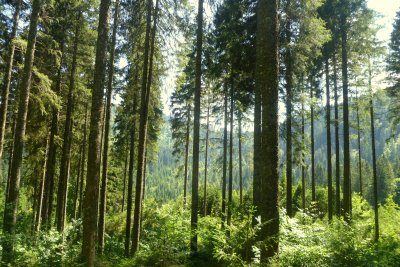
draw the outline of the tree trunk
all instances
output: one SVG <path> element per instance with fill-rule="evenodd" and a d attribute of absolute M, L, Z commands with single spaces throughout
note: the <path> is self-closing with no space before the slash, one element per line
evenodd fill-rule
<path fill-rule="evenodd" d="M 132 206 L 133 176 L 134 170 L 135 148 L 135 144 L 136 118 L 135 118 L 137 107 L 137 100 L 136 93 L 134 93 L 133 100 L 133 109 L 132 113 L 133 119 L 132 125 L 130 131 L 130 139 L 129 162 L 128 181 L 127 200 L 126 217 L 125 240 L 125 256 L 128 257 L 130 256 L 131 224 L 132 214 L 131 216 L 132 210 Z M 138 78 L 138 73 L 135 73 L 135 86 Z"/>
<path fill-rule="evenodd" d="M 315 202 L 316 200 L 316 194 L 315 175 L 315 151 L 314 132 L 314 113 L 313 92 L 314 90 L 312 82 L 310 84 L 310 89 L 311 109 L 311 177 L 312 197 L 312 201 Z"/>
<path fill-rule="evenodd" d="M 241 141 L 242 133 L 242 124 L 241 126 L 242 120 L 242 115 L 241 111 L 239 111 L 238 116 L 238 145 L 239 163 L 239 187 L 240 205 L 244 204 L 243 203 L 243 178 L 242 159 L 242 139 Z"/>
<path fill-rule="evenodd" d="M 10 181 L 12 165 L 12 161 L 14 149 L 14 145 L 15 135 L 16 123 L 15 112 L 12 117 L 12 137 L 13 137 L 10 143 L 9 151 L 8 166 L 7 179 L 5 193 L 5 201 L 6 203 L 9 196 L 10 186 Z"/>
<path fill-rule="evenodd" d="M 0 114 L 0 160 L 2 159 L 4 139 L 6 129 L 7 113 L 8 111 L 9 93 L 12 73 L 14 57 L 15 46 L 13 42 L 16 37 L 22 0 L 16 0 L 15 3 L 15 9 L 13 17 L 13 24 L 9 40 L 7 45 L 8 53 L 6 60 L 6 66 L 4 74 L 3 85 L 1 97 Z"/>
<path fill-rule="evenodd" d="M 286 70 L 285 76 L 286 86 L 286 177 L 287 181 L 286 196 L 286 211 L 288 216 L 291 217 L 293 216 L 292 198 L 292 83 L 293 85 L 292 78 L 293 74 L 292 57 L 291 48 L 289 47 L 291 40 L 291 28 L 290 7 L 292 1 L 288 0 L 286 4 L 286 16 L 287 14 L 285 29 L 286 41 L 286 49 L 284 58 L 285 62 Z"/>
<path fill-rule="evenodd" d="M 82 154 L 81 173 L 80 177 L 81 177 L 79 189 L 79 203 L 78 218 L 82 217 L 83 206 L 83 202 L 84 182 L 85 165 L 86 159 L 86 151 L 87 135 L 87 131 L 88 113 L 88 109 L 89 105 L 88 103 L 86 104 L 85 113 L 84 133 L 83 139 L 82 150 Z"/>
<path fill-rule="evenodd" d="M 99 229 L 98 244 L 98 250 L 101 255 L 103 253 L 104 243 L 105 222 L 106 208 L 107 177 L 108 158 L 109 138 L 110 127 L 111 111 L 112 93 L 114 70 L 115 51 L 116 41 L 116 36 L 118 28 L 119 4 L 119 0 L 116 0 L 115 4 L 114 19 L 112 38 L 111 44 L 111 48 L 108 71 L 109 69 L 108 78 L 107 95 L 106 112 L 104 136 L 103 159 L 102 182 L 101 186 L 100 199 Z"/>
<path fill-rule="evenodd" d="M 186 133 L 185 140 L 186 138 L 185 145 L 185 157 L 184 176 L 184 205 L 186 205 L 187 193 L 187 189 L 188 171 L 188 162 L 189 154 L 190 130 L 190 114 L 191 108 L 190 104 L 188 104 L 187 109 L 187 118 Z"/>
<path fill-rule="evenodd" d="M 194 104 L 193 150 L 192 177 L 192 196 L 191 219 L 191 233 L 190 250 L 193 257 L 197 253 L 197 234 L 198 212 L 198 191 L 199 169 L 199 146 L 200 132 L 201 94 L 202 59 L 203 39 L 203 0 L 199 0 L 198 3 L 197 28 L 196 39 L 196 50 L 195 73 L 195 81 Z"/>
<path fill-rule="evenodd" d="M 206 135 L 206 140 L 205 155 L 205 161 L 204 180 L 204 197 L 203 195 L 204 201 L 204 214 L 202 215 L 206 216 L 207 214 L 207 179 L 208 161 L 208 156 L 209 138 L 209 123 L 210 109 L 209 96 L 206 97 L 208 97 L 207 102 L 207 108 Z"/>
<path fill-rule="evenodd" d="M 125 211 L 124 210 L 125 199 L 126 187 L 126 181 L 128 165 L 128 160 L 129 154 L 127 150 L 124 162 L 124 170 L 123 187 L 123 192 L 122 205 L 121 212 Z"/>
<path fill-rule="evenodd" d="M 225 226 L 226 206 L 226 188 L 227 166 L 227 152 L 228 134 L 227 130 L 228 124 L 228 95 L 227 82 L 225 82 L 224 87 L 224 127 L 223 148 L 223 166 L 222 197 L 222 214 L 221 212 L 222 220 L 222 228 L 226 227 Z"/>
<path fill-rule="evenodd" d="M 279 143 L 278 126 L 278 73 L 279 69 L 278 52 L 278 4 L 277 0 L 259 0 L 257 8 L 256 61 L 256 88 L 262 95 L 262 144 L 260 153 L 261 165 L 261 200 L 260 211 L 262 224 L 260 232 L 260 237 L 268 240 L 268 246 L 261 247 L 261 255 L 260 262 L 265 265 L 271 257 L 278 253 L 279 247 L 279 219 L 278 196 L 279 166 L 278 147 Z"/>
<path fill-rule="evenodd" d="M 330 90 L 329 67 L 329 59 L 327 56 L 325 64 L 326 86 L 326 125 L 327 137 L 326 135 L 327 141 L 327 161 L 328 183 L 328 216 L 329 220 L 332 220 L 333 214 L 333 197 L 332 178 L 332 174 L 331 151 L 331 136 L 330 123 L 331 125 L 330 118 L 330 113 L 331 109 L 330 104 Z"/>
<path fill-rule="evenodd" d="M 47 139 L 46 142 L 45 156 L 43 166 L 42 176 L 39 184 L 37 200 L 36 215 L 35 220 L 35 224 L 34 231 L 37 232 L 40 230 L 41 222 L 41 216 L 43 200 L 43 195 L 45 180 L 45 174 L 46 166 L 48 159 L 48 153 L 49 143 L 49 139 Z"/>
<path fill-rule="evenodd" d="M 335 166 L 336 164 L 335 171 L 335 183 L 336 187 L 335 191 L 336 195 L 336 217 L 340 217 L 341 212 L 340 193 L 340 155 L 339 132 L 339 120 L 338 93 L 337 81 L 336 56 L 336 52 L 334 52 L 333 55 L 333 68 L 334 74 L 333 78 L 334 86 L 334 94 L 335 124 Z"/>
<path fill-rule="evenodd" d="M 54 182 L 55 169 L 56 165 L 57 149 L 57 145 L 55 140 L 58 133 L 59 110 L 54 106 L 52 112 L 52 117 L 50 133 L 49 142 L 49 151 L 48 160 L 46 168 L 45 183 L 44 194 L 42 208 L 42 225 L 49 229 L 51 226 L 51 221 L 53 208 Z M 66 34 L 63 34 L 60 43 L 61 60 L 60 65 L 57 71 L 57 76 L 54 91 L 57 95 L 61 93 L 62 74 L 65 46 L 64 35 Z"/>
<path fill-rule="evenodd" d="M 344 11 L 347 6 L 347 0 L 341 0 L 341 4 L 343 9 L 340 18 L 341 45 L 342 47 L 342 72 L 343 94 L 343 133 L 344 145 L 343 149 L 344 153 L 344 169 L 343 192 L 343 205 L 344 215 L 345 221 L 349 222 L 351 218 L 351 184 L 350 161 L 350 147 L 349 124 L 349 116 L 348 93 L 348 69 L 347 46 L 347 17 Z"/>
<path fill-rule="evenodd" d="M 260 206 L 261 208 L 261 169 L 262 163 L 261 152 L 262 140 L 261 138 L 262 130 L 261 126 L 262 122 L 261 96 L 262 98 L 261 92 L 257 86 L 255 89 L 255 96 L 254 119 L 254 140 L 253 149 L 254 151 L 253 158 L 253 205 L 256 210 L 252 222 L 253 228 L 257 222 L 256 218 L 261 214 Z"/>
<path fill-rule="evenodd" d="M 81 178 L 80 176 L 81 172 L 81 168 L 83 153 L 83 148 L 81 145 L 81 147 L 78 160 L 77 173 L 74 190 L 75 192 L 74 191 L 73 210 L 73 217 L 76 221 L 77 217 L 77 212 L 79 193 L 79 187 Z"/>
<path fill-rule="evenodd" d="M 233 136 L 234 108 L 233 80 L 233 76 L 232 76 L 230 92 L 230 121 L 229 152 L 229 174 L 228 195 L 228 204 L 227 221 L 227 225 L 230 226 L 231 224 L 232 212 L 232 208 L 233 202 L 232 204 L 233 196 Z M 229 227 L 227 231 L 228 236 L 231 236 L 230 235 Z"/>
<path fill-rule="evenodd" d="M 372 76 L 371 63 L 369 58 L 368 70 L 369 78 L 370 107 L 370 112 L 371 134 L 372 157 L 373 169 L 373 185 L 374 207 L 374 214 L 375 230 L 375 234 L 374 239 L 376 243 L 377 241 L 378 243 L 380 234 L 379 233 L 379 221 L 378 198 L 378 189 L 377 174 L 376 157 L 375 136 L 374 113 L 373 99 L 372 86 L 371 79 L 372 81 Z"/>
<path fill-rule="evenodd" d="M 148 0 L 147 7 L 147 21 L 145 42 L 145 46 L 143 70 L 142 82 L 141 99 L 141 107 L 139 135 L 138 154 L 137 176 L 136 185 L 135 203 L 133 227 L 131 255 L 134 256 L 139 248 L 139 242 L 140 238 L 142 206 L 144 181 L 144 178 L 146 167 L 145 168 L 147 134 L 148 116 L 152 78 L 152 73 L 154 53 L 154 49 L 157 25 L 159 6 L 159 0 L 156 0 L 156 2 L 153 20 L 153 26 L 151 34 L 151 41 L 150 37 L 152 1 Z"/>
<path fill-rule="evenodd" d="M 303 212 L 305 212 L 306 204 L 306 192 L 305 177 L 306 172 L 305 153 L 303 149 L 302 153 L 301 157 L 302 157 L 301 175 L 302 191 L 302 206 Z M 302 99 L 301 108 L 301 121 L 302 119 L 301 126 L 301 132 L 302 144 L 305 145 L 305 117 L 304 113 L 305 113 L 304 105 L 304 101 Z M 304 93 L 302 88 L 302 95 Z"/>
<path fill-rule="evenodd" d="M 359 180 L 359 191 L 361 196 L 363 196 L 362 176 L 362 165 L 361 150 L 361 146 L 360 127 L 359 106 L 359 104 L 358 91 L 356 87 L 356 108 L 357 126 L 357 133 L 358 151 L 358 162 Z"/>
<path fill-rule="evenodd" d="M 19 103 L 14 142 L 14 150 L 10 178 L 9 195 L 6 201 L 4 212 L 4 217 L 3 232 L 5 237 L 2 243 L 3 250 L 2 257 L 2 261 L 6 264 L 11 263 L 13 259 L 14 244 L 19 194 L 20 180 L 20 174 L 22 162 L 25 136 L 29 99 L 32 72 L 37 32 L 37 27 L 39 19 L 39 13 L 42 0 L 33 0 L 30 22 L 27 47 L 26 52 L 22 79 L 19 90 Z"/>
<path fill-rule="evenodd" d="M 97 228 L 98 204 L 99 183 L 100 171 L 101 142 L 102 120 L 98 119 L 103 117 L 103 101 L 104 95 L 103 88 L 106 69 L 106 58 L 108 33 L 109 29 L 108 20 L 110 4 L 111 0 L 101 0 L 100 6 L 98 30 L 98 36 L 96 46 L 96 54 L 94 80 L 92 91 L 92 100 L 90 126 L 88 156 L 86 186 L 85 195 L 83 205 L 83 231 L 82 258 L 86 266 L 94 266 Z"/>
<path fill-rule="evenodd" d="M 70 161 L 71 153 L 72 123 L 72 116 L 74 105 L 75 78 L 77 66 L 77 59 L 80 30 L 81 25 L 79 23 L 81 15 L 80 11 L 77 17 L 77 23 L 75 31 L 75 35 L 73 49 L 73 55 L 71 68 L 69 88 L 64 132 L 63 139 L 63 143 L 61 159 L 60 166 L 60 173 L 58 186 L 56 215 L 57 221 L 57 229 L 60 233 L 64 231 L 66 211 L 67 198 L 68 176 L 68 165 Z"/>

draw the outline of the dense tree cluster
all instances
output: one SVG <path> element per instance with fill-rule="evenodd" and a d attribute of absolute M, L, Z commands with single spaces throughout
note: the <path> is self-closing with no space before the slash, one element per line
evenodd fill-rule
<path fill-rule="evenodd" d="M 129 0 L 30 0 L 0 0 L 0 173 L 3 186 L 0 190 L 2 204 L 1 264 L 5 266 L 74 266 L 265 266 L 272 264 L 287 266 L 328 266 L 334 262 L 344 266 L 366 265 L 364 261 L 382 262 L 382 266 L 395 266 L 399 258 L 399 230 L 388 218 L 400 218 L 399 96 L 400 76 L 400 10 L 396 15 L 388 48 L 378 38 L 377 14 L 367 7 L 367 0 L 229 0 L 213 1 Z M 386 84 L 376 79 L 385 76 Z"/>

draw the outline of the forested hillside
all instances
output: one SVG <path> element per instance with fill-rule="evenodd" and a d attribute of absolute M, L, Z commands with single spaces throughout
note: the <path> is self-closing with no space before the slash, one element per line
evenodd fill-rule
<path fill-rule="evenodd" d="M 398 266 L 400 262 L 400 160 L 400 3 L 374 0 L 181 0 L 0 0 L 0 204 L 0 248 L 1 266 L 302 266 Z"/>

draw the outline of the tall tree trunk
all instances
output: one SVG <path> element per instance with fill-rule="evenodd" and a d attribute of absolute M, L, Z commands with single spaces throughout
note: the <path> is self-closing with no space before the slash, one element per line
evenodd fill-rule
<path fill-rule="evenodd" d="M 373 99 L 372 86 L 372 72 L 370 59 L 369 58 L 368 69 L 369 78 L 369 82 L 370 104 L 370 113 L 371 135 L 372 158 L 373 168 L 373 183 L 374 211 L 375 233 L 374 238 L 375 242 L 378 242 L 380 234 L 379 233 L 379 221 L 378 198 L 378 189 L 377 174 L 376 157 L 375 136 L 374 113 Z"/>
<path fill-rule="evenodd" d="M 327 161 L 328 183 L 328 216 L 329 220 L 332 220 L 333 214 L 333 197 L 332 178 L 332 174 L 331 151 L 331 136 L 330 123 L 331 125 L 330 117 L 330 113 L 331 109 L 330 104 L 330 90 L 329 67 L 329 59 L 330 58 L 326 57 L 325 67 L 326 83 L 326 125 L 327 137 L 326 135 L 327 141 Z"/>
<path fill-rule="evenodd" d="M 336 202 L 336 217 L 340 217 L 341 212 L 340 193 L 340 155 L 339 132 L 339 117 L 338 96 L 337 75 L 337 71 L 336 52 L 334 52 L 333 55 L 333 68 L 334 74 L 333 78 L 334 86 L 334 106 L 335 112 L 334 110 L 335 116 L 335 167 L 335 183 L 336 187 L 335 191 L 336 197 L 335 204 Z"/>
<path fill-rule="evenodd" d="M 232 212 L 232 208 L 233 202 L 232 204 L 233 196 L 233 136 L 234 108 L 233 79 L 233 75 L 231 79 L 230 98 L 230 126 L 229 147 L 229 173 L 228 194 L 228 204 L 227 221 L 227 225 L 230 226 L 231 224 Z M 227 231 L 228 237 L 230 234 L 229 227 Z"/>
<path fill-rule="evenodd" d="M 75 31 L 75 35 L 73 49 L 73 55 L 71 68 L 69 88 L 64 132 L 63 139 L 63 143 L 61 159 L 60 166 L 60 173 L 58 186 L 56 215 L 57 221 L 57 229 L 60 233 L 64 231 L 66 211 L 67 198 L 68 176 L 68 165 L 70 161 L 71 153 L 72 124 L 72 116 L 74 103 L 75 79 L 77 64 L 78 45 L 79 41 L 80 29 L 81 26 L 79 22 L 81 16 L 81 12 L 79 12 L 77 18 L 77 22 Z"/>
<path fill-rule="evenodd" d="M 262 136 L 261 157 L 262 163 L 260 176 L 262 180 L 261 183 L 261 191 L 262 195 L 260 208 L 261 220 L 263 224 L 260 231 L 260 236 L 268 240 L 268 246 L 263 246 L 261 250 L 261 256 L 260 260 L 262 264 L 267 263 L 270 257 L 278 253 L 279 247 L 279 219 L 278 196 L 279 165 L 278 148 L 279 143 L 278 126 L 278 74 L 279 70 L 278 51 L 278 0 L 259 0 L 257 8 L 256 61 L 256 87 L 262 95 Z"/>
<path fill-rule="evenodd" d="M 205 157 L 205 161 L 204 180 L 204 197 L 203 195 L 204 203 L 204 214 L 202 215 L 206 216 L 207 214 L 207 181 L 208 161 L 208 157 L 209 137 L 209 123 L 210 109 L 209 96 L 206 97 L 208 97 L 207 102 L 207 109 L 206 134 L 206 138 Z"/>
<path fill-rule="evenodd" d="M 314 91 L 313 84 L 311 81 L 310 85 L 310 89 L 311 109 L 311 177 L 312 201 L 315 202 L 316 200 L 316 194 L 315 175 L 315 151 L 314 132 L 314 108 L 313 97 L 314 99 L 313 93 Z"/>
<path fill-rule="evenodd" d="M 224 127 L 223 148 L 223 162 L 222 193 L 222 210 L 221 214 L 222 218 L 222 228 L 226 227 L 225 226 L 226 206 L 226 188 L 227 166 L 227 154 L 228 134 L 227 130 L 228 124 L 228 95 L 227 82 L 225 82 L 224 87 Z"/>
<path fill-rule="evenodd" d="M 115 5 L 113 29 L 111 45 L 111 48 L 108 71 L 109 69 L 108 78 L 107 95 L 106 112 L 104 136 L 103 159 L 102 180 L 100 196 L 99 232 L 98 241 L 98 249 L 100 254 L 103 254 L 104 242 L 105 223 L 106 203 L 107 181 L 108 153 L 109 145 L 110 120 L 111 118 L 112 86 L 113 88 L 114 65 L 115 55 L 116 38 L 118 27 L 119 5 L 119 0 L 116 0 Z"/>
<path fill-rule="evenodd" d="M 357 133 L 358 151 L 358 162 L 359 180 L 359 191 L 361 195 L 362 197 L 363 195 L 362 176 L 362 166 L 361 149 L 361 145 L 360 126 L 359 105 L 358 91 L 356 87 L 356 108 L 357 126 Z"/>
<path fill-rule="evenodd" d="M 81 178 L 80 173 L 81 175 L 81 168 L 83 153 L 83 148 L 82 145 L 79 154 L 78 162 L 76 179 L 75 184 L 74 191 L 73 210 L 73 217 L 76 221 L 77 218 L 78 212 L 77 206 L 78 207 L 79 189 Z"/>
<path fill-rule="evenodd" d="M 12 117 L 12 137 L 13 137 L 10 143 L 9 152 L 8 165 L 7 180 L 5 192 L 5 201 L 6 203 L 9 196 L 10 186 L 10 181 L 12 165 L 12 161 L 14 149 L 14 142 L 15 138 L 16 120 L 15 112 Z"/>
<path fill-rule="evenodd" d="M 243 177 L 242 158 L 242 139 L 241 141 L 242 135 L 242 124 L 241 126 L 242 120 L 242 115 L 241 111 L 239 111 L 238 120 L 238 145 L 239 163 L 239 189 L 240 201 L 240 205 L 244 204 L 243 203 Z"/>
<path fill-rule="evenodd" d="M 349 222 L 351 218 L 351 184 L 350 161 L 350 147 L 349 124 L 349 117 L 348 84 L 348 68 L 347 45 L 347 21 L 346 10 L 348 2 L 347 0 L 341 0 L 342 11 L 340 18 L 341 45 L 342 49 L 342 72 L 343 94 L 343 138 L 344 142 L 343 146 L 344 156 L 344 169 L 343 192 L 343 205 L 344 215 L 345 221 Z"/>
<path fill-rule="evenodd" d="M 286 194 L 286 211 L 289 217 L 293 217 L 292 196 L 292 83 L 293 70 L 292 61 L 292 55 L 290 46 L 291 38 L 291 28 L 290 7 L 292 1 L 288 0 L 286 4 L 286 23 L 285 27 L 286 43 L 286 49 L 284 58 L 285 62 L 286 70 L 285 74 L 286 88 L 286 177 L 287 181 Z"/>
<path fill-rule="evenodd" d="M 35 220 L 35 224 L 34 231 L 37 232 L 40 230 L 41 224 L 41 216 L 43 200 L 43 195 L 45 180 L 45 174 L 46 166 L 48 159 L 48 157 L 49 139 L 47 138 L 46 142 L 45 155 L 42 172 L 42 176 L 39 185 L 37 199 L 36 215 Z"/>
<path fill-rule="evenodd" d="M 130 131 L 130 136 L 129 165 L 128 178 L 127 201 L 126 215 L 125 242 L 125 256 L 128 257 L 130 256 L 131 224 L 132 215 L 132 211 L 133 177 L 134 170 L 135 150 L 135 144 L 136 118 L 137 102 L 137 98 L 136 93 L 134 93 L 133 100 L 133 108 L 132 112 L 133 120 L 132 125 Z M 136 70 L 134 86 L 137 84 L 138 74 L 138 70 Z"/>
<path fill-rule="evenodd" d="M 0 160 L 2 159 L 4 139 L 6 128 L 7 115 L 8 107 L 9 95 L 11 80 L 13 66 L 15 46 L 13 42 L 16 37 L 22 0 L 16 0 L 15 3 L 15 10 L 13 16 L 13 24 L 9 40 L 7 45 L 8 52 L 6 60 L 6 65 L 3 82 L 3 86 L 1 95 L 0 116 Z"/>
<path fill-rule="evenodd" d="M 187 123 L 186 127 L 185 146 L 185 157 L 184 176 L 184 205 L 186 205 L 187 194 L 187 190 L 188 172 L 188 162 L 189 154 L 190 130 L 190 114 L 191 108 L 190 104 L 188 104 L 187 109 Z"/>
<path fill-rule="evenodd" d="M 252 221 L 252 225 L 255 226 L 257 222 L 256 218 L 262 213 L 260 209 L 261 205 L 261 176 L 262 172 L 261 169 L 262 163 L 261 152 L 262 140 L 261 138 L 262 130 L 261 126 L 262 122 L 262 112 L 261 104 L 262 106 L 261 96 L 262 98 L 261 92 L 257 86 L 255 89 L 255 95 L 254 118 L 254 140 L 253 149 L 254 151 L 253 158 L 253 206 L 256 208 L 254 216 Z"/>
<path fill-rule="evenodd" d="M 301 155 L 302 159 L 301 173 L 302 193 L 302 207 L 304 213 L 306 206 L 306 189 L 305 180 L 306 172 L 305 153 L 303 150 Z M 305 116 L 304 101 L 302 101 L 301 104 L 301 132 L 302 144 L 305 145 Z M 304 93 L 302 88 L 302 94 Z"/>
<path fill-rule="evenodd" d="M 141 107 L 139 135 L 138 154 L 137 176 L 136 183 L 135 205 L 133 226 L 131 255 L 134 256 L 139 248 L 139 242 L 140 238 L 142 206 L 144 181 L 145 170 L 146 170 L 145 162 L 147 135 L 148 115 L 152 78 L 155 41 L 158 18 L 159 4 L 159 0 L 156 0 L 156 2 L 153 20 L 153 26 L 151 34 L 151 41 L 150 37 L 152 1 L 148 0 L 147 7 L 147 21 L 145 43 L 144 61 L 143 68 L 141 99 Z"/>
<path fill-rule="evenodd" d="M 123 187 L 123 192 L 122 205 L 121 212 L 125 211 L 124 210 L 125 199 L 126 187 L 126 180 L 127 176 L 128 162 L 129 152 L 127 151 L 125 156 L 124 165 L 124 170 Z"/>
<path fill-rule="evenodd" d="M 80 177 L 81 177 L 79 189 L 79 201 L 78 218 L 82 218 L 83 206 L 84 178 L 85 169 L 86 155 L 87 132 L 88 115 L 88 111 L 89 105 L 87 102 L 85 110 L 85 112 L 84 133 L 82 147 L 82 159 L 81 168 L 80 173 L 81 171 Z"/>
<path fill-rule="evenodd" d="M 85 196 L 83 203 L 83 232 L 82 255 L 82 259 L 87 266 L 94 266 L 97 228 L 98 204 L 99 183 L 100 171 L 101 143 L 102 120 L 98 119 L 103 117 L 103 101 L 104 95 L 103 88 L 106 69 L 106 62 L 107 42 L 109 29 L 108 20 L 110 4 L 111 0 L 101 0 L 100 6 L 98 30 L 98 36 L 96 46 L 96 54 L 94 80 L 92 91 L 92 100 L 90 126 L 87 171 Z"/>
<path fill-rule="evenodd" d="M 193 147 L 192 188 L 192 196 L 191 219 L 191 233 L 190 250 L 192 255 L 195 255 L 197 252 L 197 234 L 198 212 L 198 191 L 199 169 L 199 149 L 200 129 L 200 125 L 201 101 L 200 103 L 201 93 L 202 60 L 203 38 L 203 0 L 199 0 L 198 3 L 197 28 L 196 39 L 196 50 L 195 73 L 195 81 L 194 104 L 194 116 L 193 139 Z"/>
<path fill-rule="evenodd" d="M 22 162 L 27 117 L 31 80 L 37 32 L 37 27 L 39 19 L 39 13 L 42 2 L 41 0 L 34 0 L 32 4 L 32 9 L 28 36 L 28 40 L 25 58 L 22 81 L 20 85 L 19 92 L 20 95 L 14 141 L 14 150 L 12 162 L 12 166 L 10 178 L 9 195 L 6 201 L 4 212 L 4 217 L 3 232 L 5 237 L 2 243 L 3 250 L 2 257 L 2 261 L 6 264 L 12 262 L 13 258 L 15 231 L 18 205 L 20 181 L 20 174 Z"/>

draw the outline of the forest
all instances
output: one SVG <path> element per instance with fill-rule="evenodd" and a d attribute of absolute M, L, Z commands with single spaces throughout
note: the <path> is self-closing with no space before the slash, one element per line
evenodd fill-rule
<path fill-rule="evenodd" d="M 0 215 L 0 266 L 159 266 L 163 267 L 316 266 L 400 266 L 400 133 L 400 1 L 395 0 L 5 0 L 0 0 Z"/>

